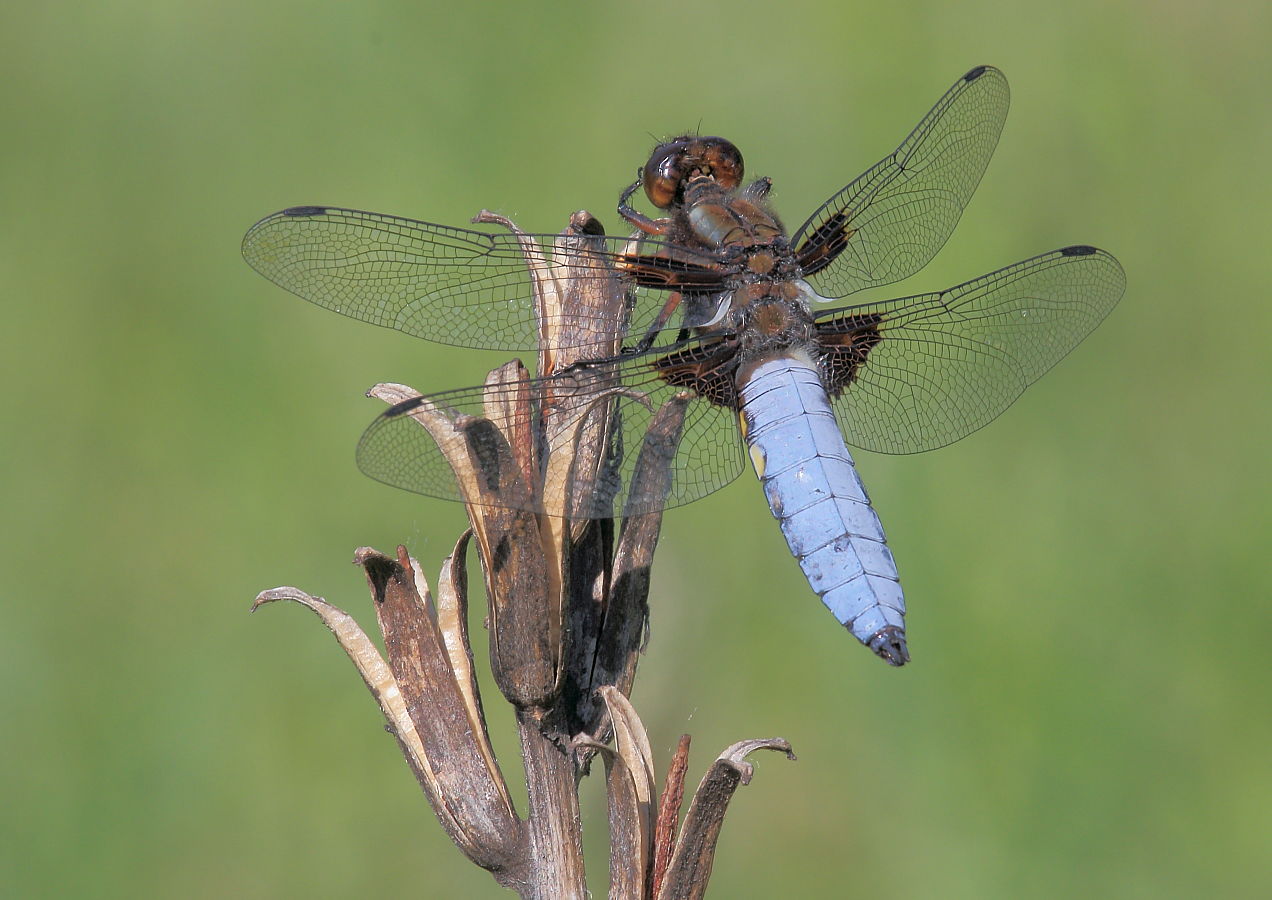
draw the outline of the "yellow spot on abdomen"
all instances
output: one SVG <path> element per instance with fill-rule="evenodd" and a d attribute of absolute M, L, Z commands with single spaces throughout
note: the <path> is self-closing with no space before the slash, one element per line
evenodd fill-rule
<path fill-rule="evenodd" d="M 762 479 L 764 475 L 766 460 L 764 452 L 758 445 L 750 445 L 748 448 L 752 463 L 758 477 Z"/>

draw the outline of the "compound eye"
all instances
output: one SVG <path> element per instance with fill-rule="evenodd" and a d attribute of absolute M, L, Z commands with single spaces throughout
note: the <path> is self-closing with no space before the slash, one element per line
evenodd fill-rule
<path fill-rule="evenodd" d="M 710 137 L 701 139 L 705 146 L 702 152 L 702 162 L 719 185 L 726 190 L 732 190 L 740 185 L 743 178 L 744 170 L 742 155 L 736 146 L 726 139 L 717 137 Z"/>
<path fill-rule="evenodd" d="M 681 188 L 682 180 L 684 176 L 683 163 L 687 145 L 685 141 L 675 141 L 658 145 L 643 169 L 642 181 L 647 196 L 652 204 L 659 209 L 666 209 L 673 205 Z"/>

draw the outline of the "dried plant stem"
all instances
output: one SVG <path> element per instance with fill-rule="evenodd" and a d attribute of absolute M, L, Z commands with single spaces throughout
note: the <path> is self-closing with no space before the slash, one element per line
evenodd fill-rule
<path fill-rule="evenodd" d="M 528 794 L 528 862 L 526 883 L 517 886 L 521 897 L 537 900 L 588 898 L 584 865 L 581 824 L 575 767 L 568 754 L 543 731 L 539 722 L 524 712 L 517 715 Z"/>
<path fill-rule="evenodd" d="M 614 434 L 607 405 L 571 408 L 570 378 L 604 377 L 604 369 L 569 369 L 574 357 L 603 358 L 617 353 L 625 298 L 616 278 L 588 260 L 589 243 L 600 229 L 581 211 L 552 247 L 589 268 L 590 278 L 557 281 L 541 246 L 519 232 L 544 322 L 563 327 L 605 322 L 611 333 L 591 336 L 544 334 L 541 372 L 564 366 L 562 378 L 533 380 L 516 360 L 490 373 L 482 409 L 463 415 L 402 385 L 379 385 L 371 392 L 429 432 L 454 475 L 471 524 L 441 568 L 435 596 L 418 561 L 401 546 L 393 557 L 362 547 L 354 559 L 365 571 L 385 643 L 386 659 L 349 616 L 322 600 L 290 587 L 264 592 L 255 605 L 280 600 L 299 602 L 316 613 L 341 643 L 375 697 L 442 827 L 467 858 L 528 900 L 588 899 L 577 785 L 596 753 L 605 760 L 610 822 L 610 897 L 616 900 L 694 900 L 705 892 L 724 815 L 735 788 L 751 778 L 746 756 L 758 748 L 790 752 L 783 739 L 740 742 L 716 759 L 679 824 L 689 739 L 683 738 L 660 805 L 650 741 L 629 697 L 646 632 L 650 568 L 661 522 L 661 505 L 672 485 L 671 463 L 685 423 L 688 394 L 676 394 L 656 408 L 638 443 L 622 449 L 635 456 L 627 504 L 621 513 L 562 518 L 575 491 L 586 497 L 604 493 Z M 471 540 L 478 550 L 487 588 L 491 669 L 498 690 L 515 711 L 527 784 L 528 817 L 519 817 L 491 745 L 470 642 L 465 554 Z M 516 227 L 490 215 L 484 220 Z"/>

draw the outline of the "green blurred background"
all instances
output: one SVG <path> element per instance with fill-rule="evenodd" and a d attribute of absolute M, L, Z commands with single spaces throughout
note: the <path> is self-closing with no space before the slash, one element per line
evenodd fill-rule
<path fill-rule="evenodd" d="M 734 139 L 753 173 L 774 176 L 777 209 L 794 221 L 894 146 L 954 79 L 978 62 L 1002 66 L 1014 87 L 1014 109 L 987 177 L 944 253 L 896 294 L 939 288 L 1046 249 L 1087 241 L 1115 251 L 1129 273 L 1129 293 L 1106 323 L 993 426 L 938 454 L 859 458 L 908 587 L 913 665 L 890 671 L 840 631 L 809 591 L 750 480 L 667 517 L 653 593 L 653 637 L 635 695 L 662 766 L 679 733 L 694 733 L 691 779 L 734 739 L 783 734 L 800 761 L 764 758 L 726 821 L 712 887 L 715 897 L 1252 897 L 1272 894 L 1272 721 L 1268 704 L 1270 613 L 1268 209 L 1272 204 L 1268 4 L 1120 2 L 579 4 L 7 3 L 0 14 L 0 285 L 4 295 L 2 521 L 0 893 L 15 897 L 501 896 L 444 838 L 348 662 L 319 623 L 297 607 L 246 613 L 257 590 L 294 583 L 372 619 L 353 548 L 407 543 L 432 572 L 463 525 L 461 508 L 380 487 L 356 472 L 351 449 L 378 406 L 360 393 L 382 379 L 434 390 L 478 381 L 500 356 L 432 346 L 315 309 L 265 282 L 239 259 L 239 238 L 256 218 L 287 205 L 325 202 L 460 224 L 486 205 L 535 230 L 557 230 L 581 206 L 615 229 L 614 202 L 657 137 L 695 127 Z M 601 785 L 586 785 L 594 890 L 605 887 Z M 508 717 L 490 702 L 506 770 L 517 770 Z"/>

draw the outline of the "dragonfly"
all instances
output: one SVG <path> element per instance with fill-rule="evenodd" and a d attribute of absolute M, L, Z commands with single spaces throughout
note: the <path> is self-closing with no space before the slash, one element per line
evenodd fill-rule
<path fill-rule="evenodd" d="M 584 252 L 552 235 L 524 235 L 455 227 L 329 206 L 292 207 L 262 219 L 243 238 L 244 257 L 262 276 L 307 300 L 350 317 L 436 342 L 492 350 L 533 350 L 553 325 L 535 303 L 525 237 L 542 247 L 534 266 L 562 285 L 609 278 L 622 290 L 621 322 L 596 321 L 597 333 L 618 329 L 622 344 L 530 382 L 532 396 L 575 394 L 573 408 L 609 407 L 616 425 L 607 463 L 613 476 L 606 492 L 591 486 L 568 512 L 573 517 L 611 517 L 616 506 L 629 515 L 696 501 L 735 479 L 750 461 L 792 554 L 815 592 L 842 626 L 888 664 L 899 667 L 911 659 L 905 631 L 905 602 L 895 559 L 847 445 L 885 454 L 909 454 L 943 447 L 985 426 L 1089 334 L 1117 304 L 1125 289 L 1125 274 L 1112 254 L 1085 244 L 1045 252 L 949 288 L 886 300 L 843 304 L 844 298 L 906 278 L 921 270 L 945 243 L 978 185 L 999 139 L 1011 99 L 1006 77 L 993 66 L 977 66 L 958 79 L 895 149 L 832 195 L 791 233 L 769 204 L 770 178 L 745 183 L 742 153 L 724 138 L 687 134 L 660 143 L 619 199 L 618 213 L 633 231 L 625 236 L 588 233 Z M 377 480 L 428 496 L 459 499 L 455 478 L 435 444 L 409 413 L 421 402 L 477 416 L 510 387 L 490 383 L 399 402 L 373 421 L 357 446 L 358 467 Z M 665 451 L 671 486 L 654 498 L 627 491 L 641 437 L 662 401 L 689 397 L 679 441 Z M 631 204 L 640 189 L 658 214 L 647 216 Z M 587 310 L 564 310 L 576 334 Z"/>

